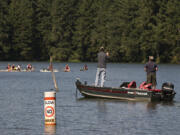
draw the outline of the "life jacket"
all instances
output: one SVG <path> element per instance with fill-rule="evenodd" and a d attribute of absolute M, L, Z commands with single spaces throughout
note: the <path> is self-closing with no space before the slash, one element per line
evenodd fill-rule
<path fill-rule="evenodd" d="M 65 69 L 68 70 L 70 69 L 69 66 L 66 66 Z"/>
<path fill-rule="evenodd" d="M 11 66 L 9 64 L 7 68 L 10 69 L 11 69 Z"/>

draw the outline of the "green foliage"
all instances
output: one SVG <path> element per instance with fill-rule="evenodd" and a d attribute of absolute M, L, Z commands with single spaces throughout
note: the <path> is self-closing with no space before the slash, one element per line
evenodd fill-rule
<path fill-rule="evenodd" d="M 9 27 L 8 26 L 8 22 L 7 18 L 8 14 L 8 2 L 4 0 L 0 1 L 0 60 L 7 60 L 11 58 L 8 56 L 9 50 L 10 52 L 10 47 L 8 37 L 9 36 L 8 31 Z"/>
<path fill-rule="evenodd" d="M 110 61 L 115 62 L 146 62 L 149 55 L 154 55 L 157 62 L 165 63 L 180 63 L 180 0 L 96 0 L 19 0 L 0 0 L 0 60 L 49 60 L 49 56 L 53 56 L 53 59 L 57 61 L 69 61 L 73 62 L 88 61 L 93 62 L 97 60 L 97 53 L 100 46 L 104 46 L 110 54 Z"/>
<path fill-rule="evenodd" d="M 32 51 L 33 51 L 31 47 L 32 41 L 32 14 L 33 10 L 32 9 L 31 3 L 30 1 L 26 1 L 21 0 L 17 1 L 13 1 L 9 4 L 8 15 L 8 21 L 10 28 L 9 27 L 9 32 L 8 34 L 10 35 L 9 39 L 7 39 L 11 41 L 9 42 L 11 49 L 10 47 L 11 59 L 14 60 L 20 60 L 23 58 L 26 60 L 31 60 L 32 58 Z"/>

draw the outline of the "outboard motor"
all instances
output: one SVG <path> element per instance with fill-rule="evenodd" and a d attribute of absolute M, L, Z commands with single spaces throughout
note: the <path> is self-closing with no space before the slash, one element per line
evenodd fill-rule
<path fill-rule="evenodd" d="M 80 78 L 76 78 L 76 85 L 81 85 Z"/>
<path fill-rule="evenodd" d="M 166 82 L 162 84 L 162 100 L 169 101 L 173 100 L 174 96 L 176 93 L 174 91 L 174 85 L 172 83 Z"/>

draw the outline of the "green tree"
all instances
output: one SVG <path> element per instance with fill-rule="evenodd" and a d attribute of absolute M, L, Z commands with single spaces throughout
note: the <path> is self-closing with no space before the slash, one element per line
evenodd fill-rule
<path fill-rule="evenodd" d="M 50 35 L 52 28 L 51 23 L 52 25 L 51 18 L 51 11 L 52 1 L 46 0 L 37 0 L 36 3 L 36 20 L 38 24 L 36 25 L 36 29 L 39 35 L 39 40 L 41 41 L 39 45 L 41 49 L 40 54 L 40 59 L 43 60 L 48 60 L 49 58 L 50 52 L 49 52 L 51 44 L 50 39 Z"/>
<path fill-rule="evenodd" d="M 157 23 L 156 32 L 155 34 L 157 38 L 158 48 L 156 48 L 159 58 L 160 62 L 169 62 L 178 63 L 180 59 L 178 59 L 178 57 L 180 50 L 178 53 L 178 44 L 180 39 L 180 35 L 178 30 L 180 25 L 180 12 L 179 7 L 180 9 L 180 1 L 175 0 L 173 1 L 169 0 L 169 1 L 162 0 L 158 2 L 161 6 L 157 15 Z"/>
<path fill-rule="evenodd" d="M 72 54 L 74 51 L 74 47 L 72 43 L 73 29 L 75 17 L 73 16 L 75 13 L 75 8 L 78 1 L 74 0 L 67 0 L 69 1 L 61 0 L 56 0 L 52 2 L 51 16 L 51 20 L 52 22 L 51 27 L 50 40 L 51 46 L 50 51 L 53 55 L 56 60 L 63 61 L 69 61 L 73 60 L 71 58 Z"/>
<path fill-rule="evenodd" d="M 9 3 L 8 18 L 9 29 L 8 33 L 9 39 L 7 40 L 11 40 L 9 42 L 11 49 L 10 47 L 11 60 L 22 60 L 22 58 L 25 60 L 31 60 L 32 58 L 32 50 L 31 46 L 32 40 L 32 12 L 33 12 L 32 8 L 32 4 L 30 1 L 26 1 L 21 0 L 17 1 L 11 1 L 10 5 Z"/>

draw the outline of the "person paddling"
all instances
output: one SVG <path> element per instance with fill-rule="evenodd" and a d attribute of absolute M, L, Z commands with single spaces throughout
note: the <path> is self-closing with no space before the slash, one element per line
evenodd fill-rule
<path fill-rule="evenodd" d="M 84 70 L 88 70 L 88 67 L 86 63 L 84 66 Z"/>
<path fill-rule="evenodd" d="M 66 64 L 64 71 L 65 72 L 69 72 L 70 70 L 70 68 L 68 64 Z"/>
<path fill-rule="evenodd" d="M 9 63 L 7 67 L 8 71 L 11 71 L 12 69 L 11 65 Z"/>
<path fill-rule="evenodd" d="M 19 65 L 17 65 L 17 70 L 20 71 L 21 71 L 21 66 Z"/>
<path fill-rule="evenodd" d="M 26 68 L 27 71 L 33 71 L 34 69 L 32 65 L 30 64 L 28 64 Z"/>
<path fill-rule="evenodd" d="M 50 64 L 47 69 L 47 70 L 52 71 L 53 67 L 52 64 Z"/>

